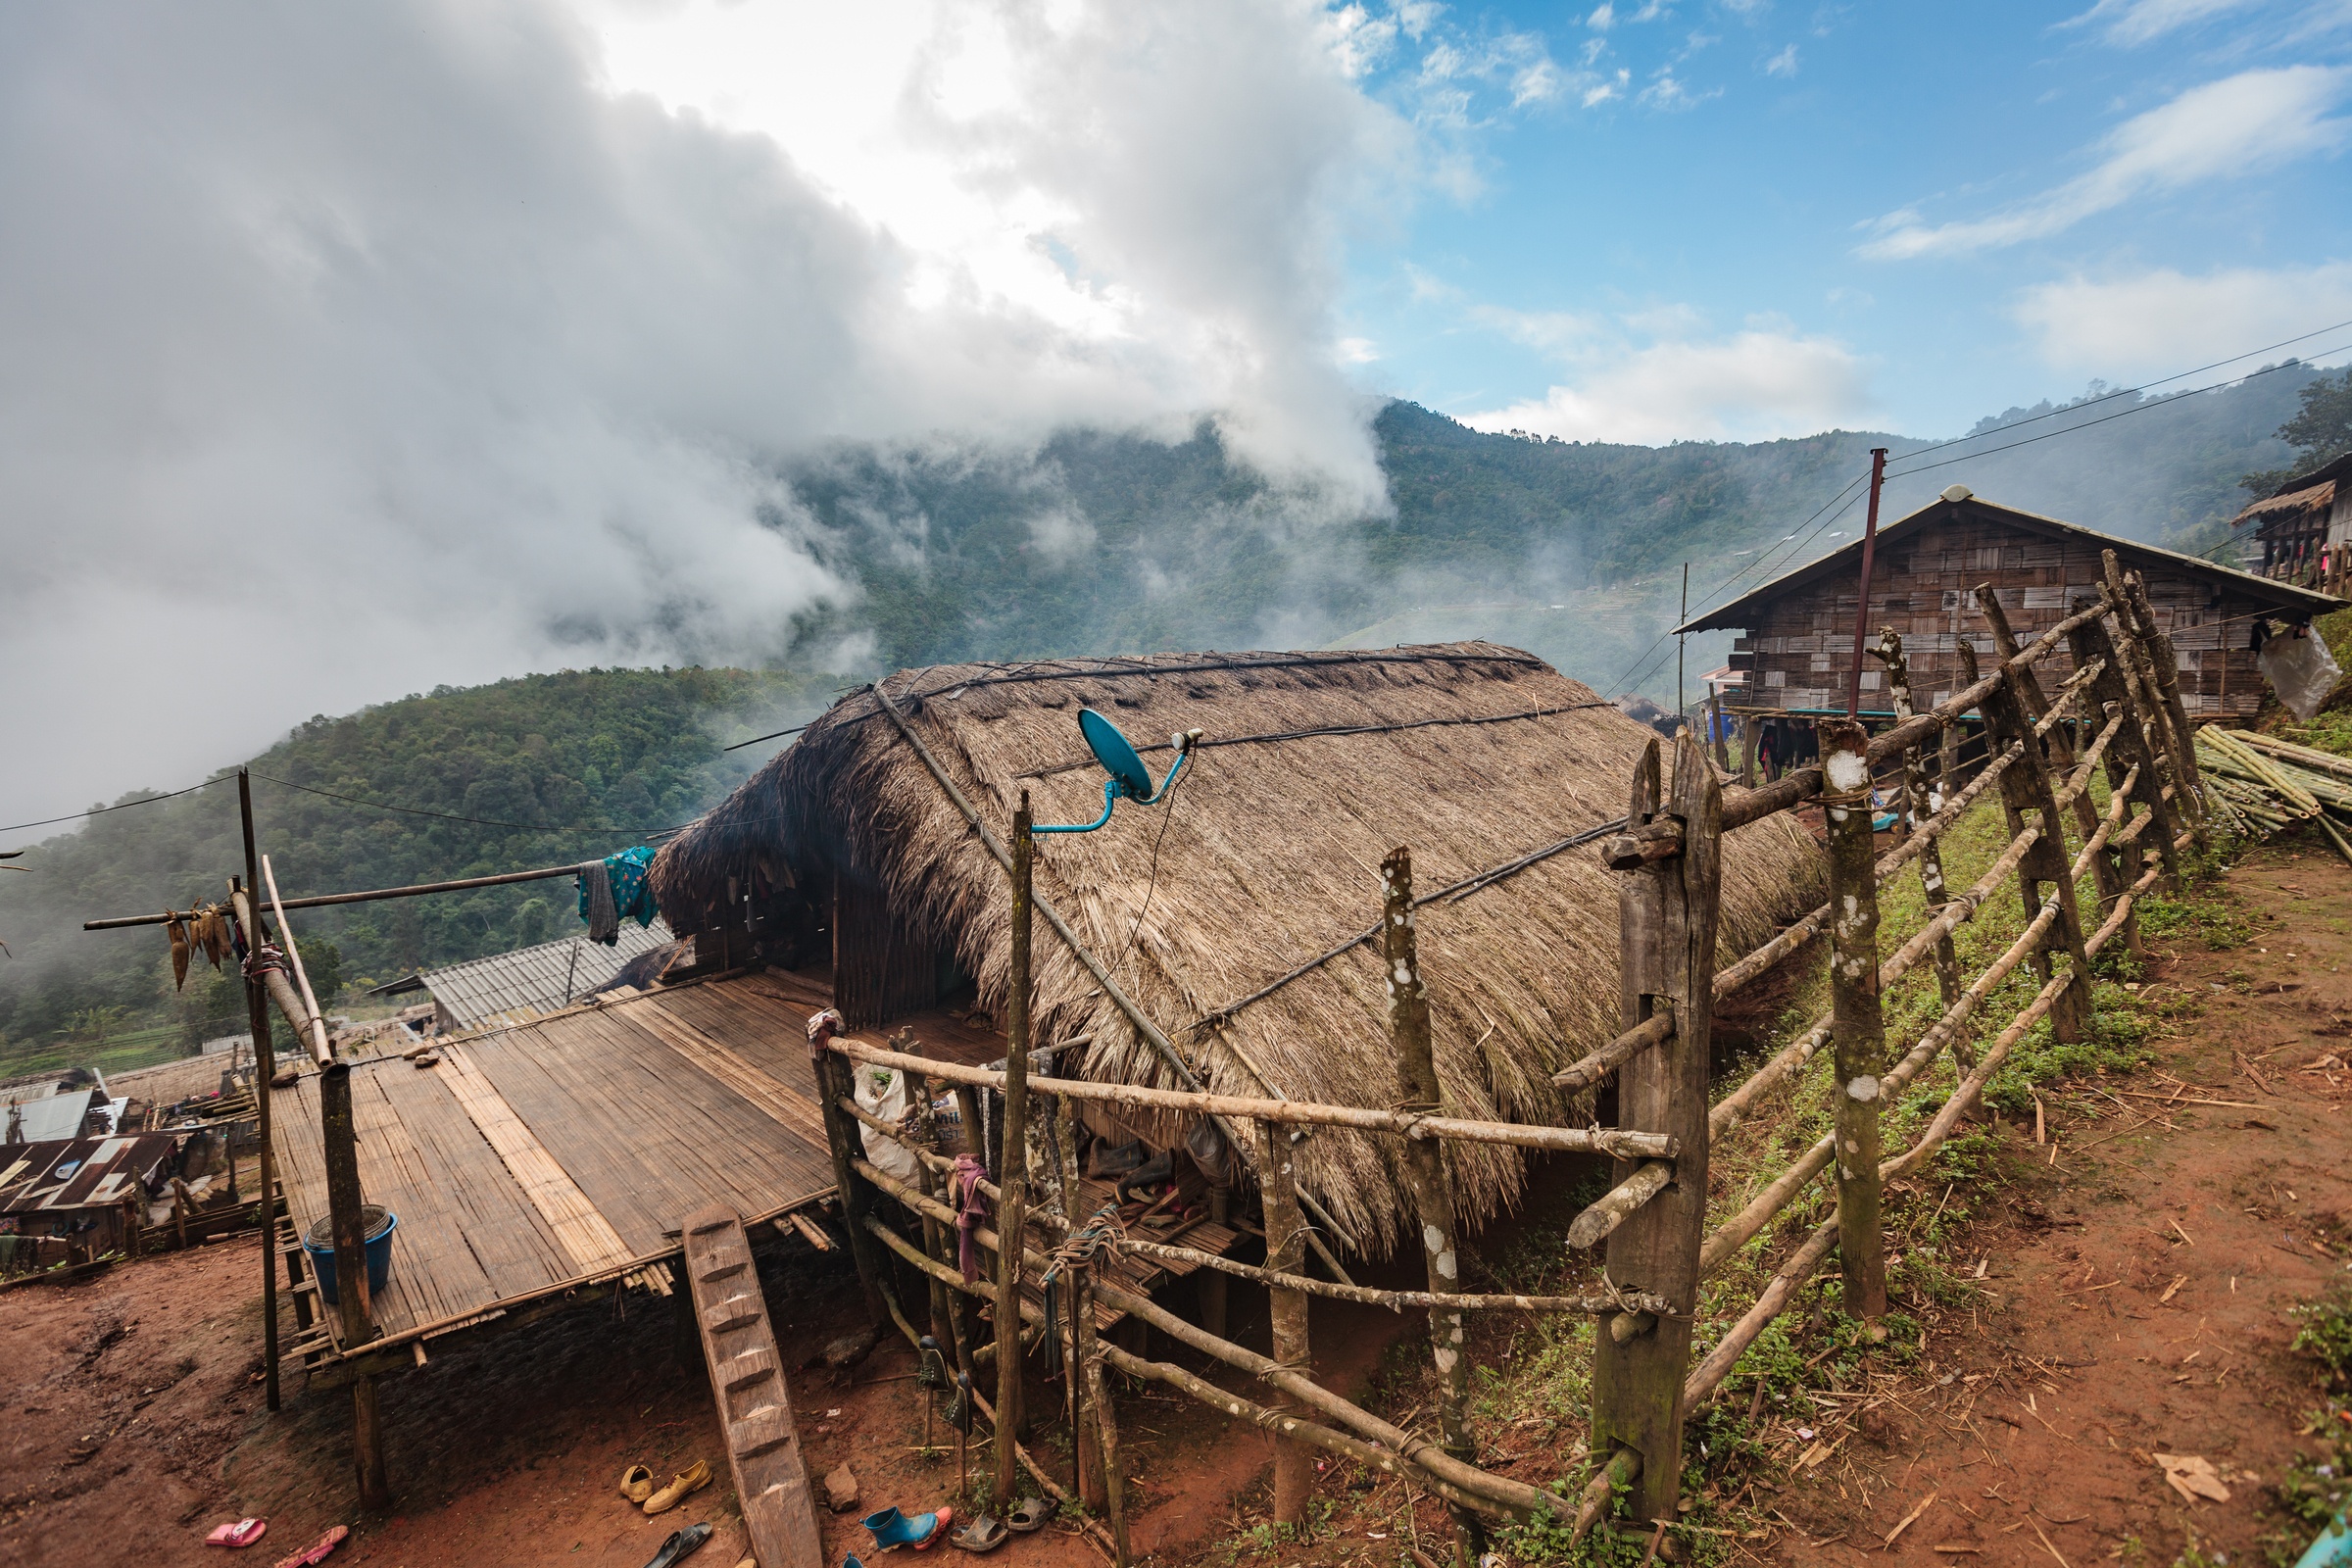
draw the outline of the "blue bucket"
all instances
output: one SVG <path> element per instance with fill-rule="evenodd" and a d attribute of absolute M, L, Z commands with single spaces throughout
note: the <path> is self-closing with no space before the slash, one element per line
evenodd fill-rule
<path fill-rule="evenodd" d="M 370 1203 L 362 1207 L 368 1286 L 370 1298 L 384 1291 L 389 1283 L 392 1237 L 398 1222 L 395 1213 Z M 338 1306 L 336 1262 L 332 1237 L 332 1217 L 320 1216 L 302 1241 L 318 1283 L 320 1299 L 326 1306 Z"/>

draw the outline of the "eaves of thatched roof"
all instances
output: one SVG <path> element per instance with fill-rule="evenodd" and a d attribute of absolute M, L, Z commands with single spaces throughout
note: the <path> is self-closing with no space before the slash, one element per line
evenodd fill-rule
<path fill-rule="evenodd" d="M 1101 809 L 1102 776 L 1082 743 L 1075 716 L 1089 706 L 1114 718 L 1164 773 L 1171 732 L 1200 728 L 1209 739 L 1164 806 L 1124 806 L 1101 832 L 1040 838 L 1035 885 L 1216 1092 L 1387 1107 L 1398 1098 L 1379 960 L 1360 945 L 1216 1022 L 1203 1021 L 1369 926 L 1380 910 L 1379 860 L 1393 846 L 1409 846 L 1424 894 L 1620 817 L 1636 758 L 1653 734 L 1533 656 L 1489 643 L 1338 654 L 1180 655 L 951 666 L 899 673 L 883 684 L 900 713 L 1001 837 L 1024 789 L 1040 822 L 1091 821 Z M 657 858 L 652 885 L 672 925 L 689 931 L 756 862 L 808 886 L 840 871 L 875 880 L 899 917 L 977 979 L 982 1004 L 1000 1014 L 1009 973 L 1008 895 L 1003 871 L 867 687 L 844 700 Z M 1581 847 L 1422 910 L 1418 928 L 1446 1102 L 1456 1116 L 1553 1122 L 1587 1119 L 1549 1076 L 1618 1031 L 1617 879 Z M 1726 850 L 1721 945 L 1726 962 L 1820 899 L 1818 851 L 1785 813 L 1737 832 Z M 1089 1036 L 1084 1070 L 1095 1078 L 1177 1088 L 1172 1073 L 1042 922 L 1035 940 L 1038 1042 Z M 1398 1150 L 1389 1141 L 1322 1131 L 1301 1146 L 1300 1180 L 1369 1250 L 1385 1250 L 1400 1217 Z M 1465 1216 L 1480 1219 L 1514 1201 L 1524 1173 L 1520 1154 L 1504 1148 L 1456 1145 L 1448 1152 Z"/>

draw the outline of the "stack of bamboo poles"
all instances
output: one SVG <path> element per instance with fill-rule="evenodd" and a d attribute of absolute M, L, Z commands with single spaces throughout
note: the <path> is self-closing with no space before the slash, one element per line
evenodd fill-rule
<path fill-rule="evenodd" d="M 2196 731 L 2199 766 L 2210 782 L 2215 802 L 2244 837 L 2266 837 L 2304 821 L 2316 822 L 2339 855 L 2352 862 L 2352 760 L 2255 733 L 2209 726 Z"/>

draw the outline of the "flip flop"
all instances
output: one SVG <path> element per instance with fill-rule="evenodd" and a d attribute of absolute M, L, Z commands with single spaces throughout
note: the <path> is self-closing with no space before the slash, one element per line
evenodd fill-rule
<path fill-rule="evenodd" d="M 982 1513 L 975 1516 L 950 1537 L 950 1544 L 967 1552 L 982 1553 L 996 1549 L 1009 1539 L 1009 1532 L 1003 1521 Z"/>
<path fill-rule="evenodd" d="M 205 1544 L 232 1548 L 248 1547 L 263 1537 L 268 1527 L 267 1519 L 249 1517 L 216 1527 L 205 1539 Z"/>
<path fill-rule="evenodd" d="M 1055 1503 L 1041 1496 L 1028 1496 L 1020 1499 L 1008 1512 L 1004 1523 L 1010 1530 L 1023 1533 L 1034 1532 L 1043 1526 L 1055 1512 Z"/>
<path fill-rule="evenodd" d="M 642 1464 L 634 1464 L 625 1470 L 619 1484 L 620 1494 L 628 1501 L 634 1504 L 642 1504 L 654 1492 L 654 1478 L 649 1468 Z"/>
<path fill-rule="evenodd" d="M 348 1527 L 337 1525 L 329 1528 L 317 1544 L 306 1549 L 281 1559 L 274 1568 L 314 1568 L 335 1550 L 350 1534 Z"/>
<path fill-rule="evenodd" d="M 669 1568 L 689 1555 L 707 1541 L 712 1533 L 712 1528 L 708 1522 L 696 1524 L 670 1534 L 645 1568 Z"/>

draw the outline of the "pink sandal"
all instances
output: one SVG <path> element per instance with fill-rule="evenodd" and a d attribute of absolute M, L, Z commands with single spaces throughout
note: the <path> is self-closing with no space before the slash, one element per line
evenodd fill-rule
<path fill-rule="evenodd" d="M 242 1548 L 250 1545 L 262 1538 L 268 1527 L 266 1519 L 250 1517 L 217 1527 L 205 1539 L 207 1544 L 230 1548 Z"/>
<path fill-rule="evenodd" d="M 311 1547 L 280 1560 L 274 1568 L 312 1568 L 325 1559 L 349 1535 L 348 1527 L 337 1525 L 332 1527 Z"/>

